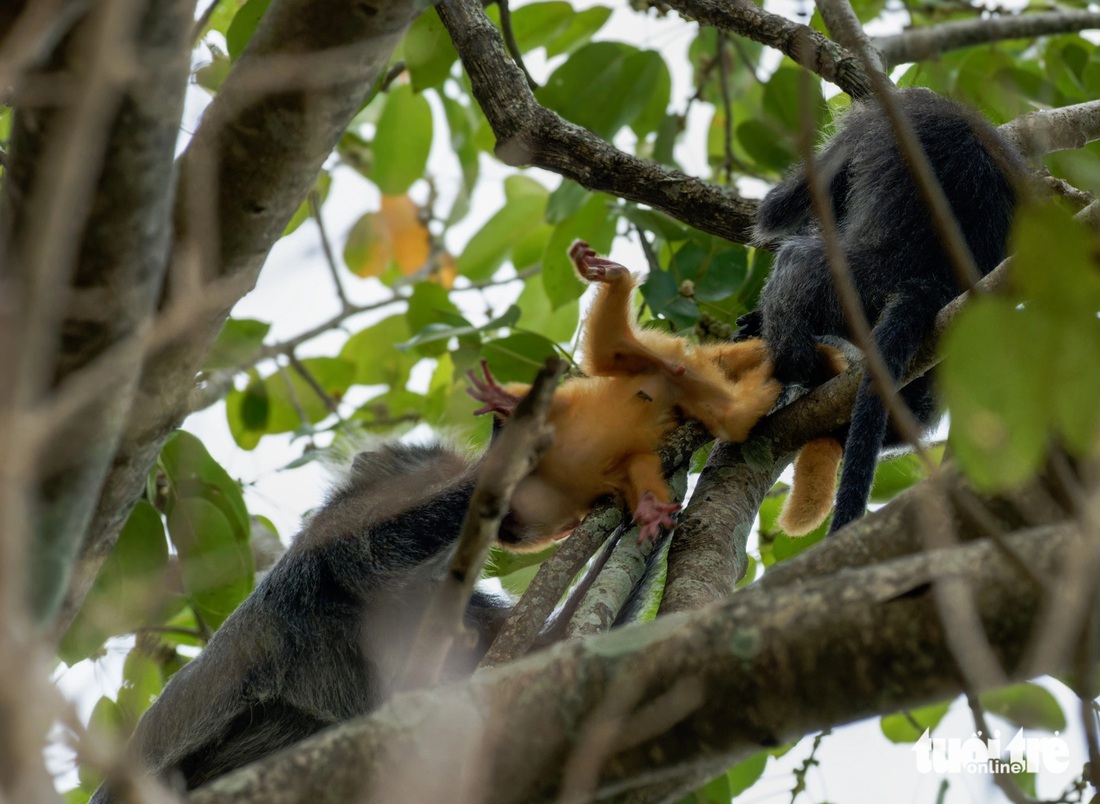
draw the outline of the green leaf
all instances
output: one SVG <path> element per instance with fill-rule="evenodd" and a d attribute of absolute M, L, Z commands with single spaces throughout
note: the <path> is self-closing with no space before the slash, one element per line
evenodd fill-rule
<path fill-rule="evenodd" d="M 1047 308 L 1059 316 L 1082 316 L 1094 320 L 1100 308 L 1100 274 L 1093 259 L 1099 244 L 1081 225 L 1054 203 L 1023 206 L 1016 214 L 1010 251 L 1015 254 L 1013 269 L 1013 285 L 1029 304 Z"/>
<path fill-rule="evenodd" d="M 539 565 L 556 552 L 559 546 L 556 544 L 534 553 L 515 553 L 496 546 L 492 547 L 482 573 L 482 578 L 494 578 L 506 576 L 519 571 L 525 568 Z"/>
<path fill-rule="evenodd" d="M 551 57 L 572 52 L 588 43 L 592 37 L 608 20 L 612 13 L 612 9 L 604 6 L 593 6 L 578 12 L 571 13 L 568 26 L 546 46 L 547 56 Z"/>
<path fill-rule="evenodd" d="M 568 257 L 568 250 L 574 240 L 580 237 L 588 242 L 597 252 L 608 253 L 614 238 L 616 218 L 612 215 L 608 196 L 594 192 L 577 213 L 559 222 L 548 240 L 543 258 L 542 284 L 552 308 L 557 309 L 579 298 L 584 292 L 586 285 L 576 274 L 575 267 Z"/>
<path fill-rule="evenodd" d="M 925 730 L 932 730 L 939 724 L 951 705 L 949 701 L 884 716 L 880 719 L 880 726 L 885 737 L 892 742 L 902 744 L 914 743 L 921 737 Z"/>
<path fill-rule="evenodd" d="M 409 29 L 404 40 L 404 57 L 414 91 L 420 92 L 429 87 L 440 87 L 446 79 L 458 55 L 447 32 L 434 8 L 429 8 L 420 15 Z"/>
<path fill-rule="evenodd" d="M 926 477 L 923 463 L 917 455 L 906 454 L 879 463 L 875 473 L 870 499 L 874 502 L 886 502 L 894 498 L 898 494 Z"/>
<path fill-rule="evenodd" d="M 658 54 L 614 42 L 593 42 L 580 48 L 552 73 L 546 84 L 535 93 L 541 103 L 571 121 L 586 128 L 609 140 L 624 126 L 637 125 L 643 134 L 655 130 L 668 103 L 670 82 L 667 66 Z"/>
<path fill-rule="evenodd" d="M 511 19 L 513 32 L 517 45 L 523 54 L 539 47 L 544 47 L 562 35 L 567 29 L 574 14 L 572 6 L 566 2 L 536 2 L 513 10 Z M 498 13 L 494 21 L 500 18 Z"/>
<path fill-rule="evenodd" d="M 828 528 L 827 521 L 813 531 L 803 536 L 793 537 L 781 532 L 776 535 L 772 547 L 772 556 L 776 562 L 784 561 L 802 552 L 825 537 Z"/>
<path fill-rule="evenodd" d="M 134 648 L 127 654 L 123 669 L 123 682 L 118 694 L 118 706 L 131 730 L 136 724 L 138 719 L 147 710 L 163 689 L 164 683 L 160 666 L 152 657 L 139 648 Z"/>
<path fill-rule="evenodd" d="M 413 91 L 412 86 L 402 85 L 391 89 L 382 112 L 372 144 L 374 160 L 368 176 L 386 195 L 404 195 L 411 185 L 424 174 L 432 140 L 432 113 L 427 99 Z"/>
<path fill-rule="evenodd" d="M 1036 317 L 1026 315 L 1007 300 L 980 297 L 969 304 L 943 338 L 942 350 L 946 355 L 938 378 L 951 411 L 951 426 L 949 442 L 961 465 L 976 484 L 984 488 L 1008 487 L 1020 483 L 1037 470 L 1045 451 L 1050 387 L 1043 377 L 1047 347 L 1042 343 L 1050 337 L 1049 329 Z"/>
<path fill-rule="evenodd" d="M 239 484 L 210 455 L 201 441 L 193 435 L 183 430 L 177 430 L 166 441 L 159 458 L 159 464 L 167 476 L 170 484 L 169 508 L 167 513 L 172 514 L 172 507 L 183 499 L 191 497 L 204 499 L 215 506 L 222 512 L 236 539 L 244 543 L 248 541 L 250 534 L 250 521 Z"/>
<path fill-rule="evenodd" d="M 488 279 L 502 265 L 518 242 L 530 231 L 542 223 L 549 194 L 543 187 L 541 193 L 519 189 L 524 185 L 512 184 L 513 194 L 499 211 L 473 236 L 455 263 L 458 273 L 474 281 Z"/>
<path fill-rule="evenodd" d="M 543 334 L 551 341 L 561 343 L 569 341 L 576 332 L 579 320 L 579 302 L 575 300 L 566 303 L 556 309 L 552 308 L 542 283 L 538 281 L 527 281 L 515 304 L 522 312 L 519 322 L 525 329 Z"/>
<path fill-rule="evenodd" d="M 554 342 L 539 334 L 528 332 L 518 332 L 511 335 L 485 343 L 482 349 L 483 356 L 488 360 L 497 379 L 503 382 L 519 381 L 529 383 L 548 358 L 556 356 L 557 352 Z"/>
<path fill-rule="evenodd" d="M 768 752 L 759 752 L 740 762 L 730 769 L 726 775 L 729 781 L 730 797 L 736 797 L 754 785 L 763 775 L 769 756 Z"/>
<path fill-rule="evenodd" d="M 271 434 L 294 431 L 305 425 L 315 424 L 331 416 L 329 401 L 338 403 L 354 380 L 357 369 L 357 362 L 343 357 L 336 358 L 318 357 L 298 361 L 301 367 L 324 393 L 327 399 L 323 399 L 314 386 L 295 367 L 288 367 L 265 378 L 265 382 L 269 411 L 265 428 L 265 434 Z"/>
<path fill-rule="evenodd" d="M 1052 693 L 1040 685 L 1030 682 L 1025 682 L 980 694 L 980 699 L 983 707 L 987 712 L 1004 718 L 1014 725 L 1027 729 L 1040 729 L 1050 732 L 1062 732 L 1066 727 L 1066 718 L 1058 701 Z"/>
<path fill-rule="evenodd" d="M 791 145 L 789 137 L 779 136 L 771 125 L 758 120 L 750 119 L 739 122 L 736 126 L 736 136 L 741 146 L 755 163 L 773 172 L 782 172 L 798 158 Z M 710 129 L 713 140 L 709 140 L 708 153 L 715 159 L 722 159 L 724 154 L 720 145 L 721 130 L 719 113 L 715 114 L 715 122 Z"/>
<path fill-rule="evenodd" d="M 613 212 L 625 218 L 637 227 L 658 236 L 666 242 L 679 242 L 685 240 L 689 237 L 689 231 L 687 227 L 663 213 L 648 209 L 641 209 L 632 203 L 613 206 Z"/>
<path fill-rule="evenodd" d="M 194 80 L 197 85 L 207 90 L 212 94 L 216 94 L 229 73 L 232 65 L 230 59 L 224 54 L 219 51 L 215 51 L 211 62 L 199 68 L 194 71 Z"/>
<path fill-rule="evenodd" d="M 449 128 L 451 146 L 458 160 L 462 175 L 462 184 L 446 222 L 450 226 L 465 216 L 469 210 L 470 198 L 477 183 L 480 167 L 479 150 L 475 135 L 477 124 L 477 116 L 471 108 L 445 96 L 441 96 L 442 102 Z"/>
<path fill-rule="evenodd" d="M 425 344 L 441 341 L 445 342 L 457 337 L 460 341 L 467 340 L 480 346 L 480 334 L 490 332 L 513 325 L 520 318 L 520 312 L 517 306 L 512 305 L 500 316 L 481 326 L 474 326 L 459 316 L 455 316 L 457 323 L 451 324 L 442 323 L 429 325 L 405 344 L 400 344 L 398 348 L 407 349 L 414 347 L 420 348 Z"/>
<path fill-rule="evenodd" d="M 121 746 L 129 736 L 124 716 L 117 704 L 110 698 L 102 695 L 95 705 L 89 718 L 88 729 L 90 738 L 96 741 L 96 745 L 113 746 Z M 97 769 L 82 763 L 78 769 L 78 776 L 82 788 L 93 791 L 103 782 L 103 777 Z"/>
<path fill-rule="evenodd" d="M 226 414 L 230 432 L 238 446 L 245 450 L 253 450 L 267 430 L 267 425 L 270 415 L 270 408 L 267 392 L 267 387 L 257 371 L 249 371 L 250 382 L 243 391 L 231 389 L 226 398 Z"/>
<path fill-rule="evenodd" d="M 97 576 L 78 615 L 64 636 L 58 648 L 58 657 L 70 666 L 96 652 L 109 637 L 129 633 L 142 626 L 155 624 L 161 615 L 165 600 L 164 574 L 168 564 L 168 547 L 160 514 L 147 501 L 139 500 L 122 528 L 117 542 Z"/>
<path fill-rule="evenodd" d="M 406 315 L 393 315 L 363 330 L 349 338 L 340 352 L 339 357 L 351 361 L 354 366 L 354 384 L 367 385 L 379 384 L 402 388 L 407 381 L 412 367 L 419 358 L 408 355 L 396 349 L 395 345 L 408 340 L 410 333 Z"/>
<path fill-rule="evenodd" d="M 409 300 L 406 315 L 409 331 L 413 333 L 419 333 L 431 325 L 443 323 L 459 315 L 458 309 L 451 300 L 446 290 L 437 284 L 425 282 L 416 284 Z M 418 351 L 427 356 L 436 356 L 446 351 L 446 342 L 441 340 L 423 344 Z"/>
<path fill-rule="evenodd" d="M 811 121 L 814 132 L 820 129 L 825 119 L 827 110 L 820 83 L 807 75 L 802 68 L 787 62 L 770 77 L 764 89 L 763 100 L 763 108 L 768 118 L 779 126 L 784 131 L 793 135 L 802 130 L 803 108 L 808 104 L 812 112 Z"/>
<path fill-rule="evenodd" d="M 654 315 L 659 315 L 671 322 L 676 329 L 691 328 L 699 318 L 698 307 L 694 301 L 684 296 L 682 292 L 681 281 L 670 271 L 659 270 L 651 271 L 641 286 L 642 295 Z"/>
<path fill-rule="evenodd" d="M 271 325 L 265 322 L 252 319 L 239 319 L 229 318 L 225 323 L 207 358 L 204 370 L 209 371 L 234 368 L 253 357 L 261 347 Z"/>
<path fill-rule="evenodd" d="M 629 56 L 624 62 L 624 73 L 628 76 L 633 76 L 635 97 L 628 98 L 629 108 L 635 105 L 639 106 L 639 111 L 629 122 L 630 127 L 640 139 L 658 130 L 665 117 L 671 95 L 671 76 L 668 68 L 662 57 L 656 51 L 642 51 Z"/>
<path fill-rule="evenodd" d="M 306 220 L 312 216 L 312 206 L 308 197 L 302 201 L 286 226 L 281 236 L 284 237 L 294 232 Z M 327 199 L 331 186 L 331 176 L 328 171 L 323 170 L 319 175 L 313 189 L 317 192 L 319 207 Z"/>
<path fill-rule="evenodd" d="M 168 531 L 179 556 L 183 582 L 193 606 L 206 624 L 215 630 L 251 592 L 254 572 L 252 554 L 247 541 L 238 540 L 221 509 L 202 498 L 192 497 L 177 502 L 168 518 Z"/>
<path fill-rule="evenodd" d="M 248 0 L 235 15 L 226 33 L 226 43 L 230 58 L 234 61 L 239 57 L 252 37 L 261 19 L 269 7 L 271 0 Z"/>

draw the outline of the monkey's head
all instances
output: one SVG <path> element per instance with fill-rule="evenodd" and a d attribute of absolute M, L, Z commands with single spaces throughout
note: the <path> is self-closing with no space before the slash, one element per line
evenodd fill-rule
<path fill-rule="evenodd" d="M 566 537 L 579 522 L 586 511 L 578 512 L 574 501 L 540 477 L 537 468 L 532 474 L 520 481 L 513 493 L 511 507 L 501 522 L 498 538 L 502 546 L 513 552 L 536 552 Z"/>

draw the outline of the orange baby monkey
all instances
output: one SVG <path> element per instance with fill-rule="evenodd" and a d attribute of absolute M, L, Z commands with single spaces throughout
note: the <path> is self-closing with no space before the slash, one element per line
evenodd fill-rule
<path fill-rule="evenodd" d="M 754 424 L 773 407 L 782 387 L 772 376 L 770 360 L 762 340 L 696 345 L 669 334 L 633 327 L 631 303 L 636 280 L 626 267 L 598 256 L 584 241 L 577 240 L 568 252 L 581 278 L 600 287 L 583 326 L 581 366 L 587 377 L 566 380 L 554 395 L 548 417 L 555 430 L 555 441 L 531 474 L 516 487 L 511 511 L 502 525 L 501 540 L 513 548 L 539 549 L 550 541 L 565 537 L 601 497 L 612 495 L 626 500 L 640 529 L 639 542 L 657 537 L 660 527 L 674 527 L 673 513 L 681 507 L 673 501 L 657 453 L 665 436 L 685 417 L 698 418 L 715 436 L 731 441 L 743 441 Z M 469 394 L 485 404 L 477 412 L 509 416 L 528 386 L 498 384 L 483 361 L 483 379 L 471 371 Z"/>

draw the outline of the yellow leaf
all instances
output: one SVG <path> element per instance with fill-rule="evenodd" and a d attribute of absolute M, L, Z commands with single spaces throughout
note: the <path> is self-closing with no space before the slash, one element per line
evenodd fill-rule
<path fill-rule="evenodd" d="M 416 205 L 407 195 L 397 196 L 389 196 L 383 195 L 381 213 L 389 236 L 392 259 L 404 275 L 409 275 L 424 267 L 427 262 L 430 253 L 429 232 L 419 218 L 419 211 Z"/>
<path fill-rule="evenodd" d="M 445 251 L 437 257 L 435 268 L 428 279 L 449 291 L 453 288 L 455 279 L 457 275 L 456 263 L 454 258 L 449 252 Z"/>

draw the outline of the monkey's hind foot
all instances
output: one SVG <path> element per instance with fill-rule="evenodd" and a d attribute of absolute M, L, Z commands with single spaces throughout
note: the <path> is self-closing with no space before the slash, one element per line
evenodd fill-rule
<path fill-rule="evenodd" d="M 609 259 L 598 257 L 595 251 L 584 240 L 576 240 L 571 246 L 568 253 L 580 276 L 587 281 L 605 283 L 618 281 L 624 278 L 629 279 L 631 275 L 629 269 L 622 265 Z"/>
<path fill-rule="evenodd" d="M 641 497 L 633 514 L 635 523 L 641 526 L 638 538 L 638 545 L 644 544 L 646 540 L 656 540 L 662 527 L 672 529 L 677 524 L 670 515 L 680 510 L 681 506 L 677 503 L 661 503 L 652 492 L 647 492 Z"/>
<path fill-rule="evenodd" d="M 471 384 L 466 390 L 468 394 L 476 400 L 483 403 L 482 407 L 474 411 L 474 415 L 482 415 L 488 413 L 495 413 L 505 417 L 510 417 L 522 397 L 509 391 L 499 384 L 490 371 L 487 361 L 483 359 L 480 363 L 484 379 L 480 378 L 474 370 L 467 371 L 467 376 Z"/>

